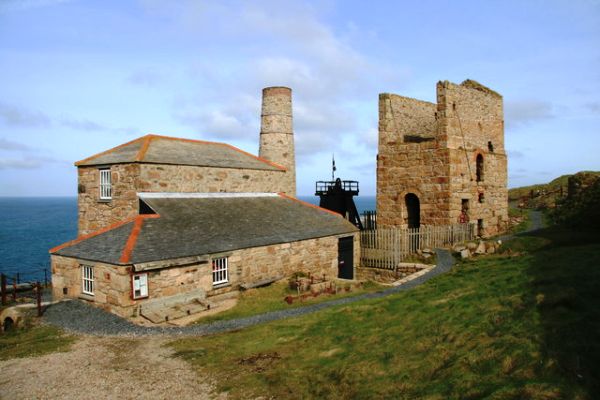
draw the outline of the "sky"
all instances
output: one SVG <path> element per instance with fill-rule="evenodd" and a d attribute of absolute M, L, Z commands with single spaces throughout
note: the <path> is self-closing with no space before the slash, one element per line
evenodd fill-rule
<path fill-rule="evenodd" d="M 509 188 L 547 181 L 564 174 L 600 168 L 600 0 L 540 1 L 356 1 L 348 0 L 294 1 L 24 0 L 0 0 L 0 196 L 76 196 L 77 177 L 74 162 L 149 133 L 229 143 L 257 155 L 262 87 L 287 86 L 292 88 L 299 196 L 314 194 L 314 182 L 331 178 L 331 157 L 335 154 L 338 177 L 360 181 L 361 195 L 374 195 L 377 145 L 378 93 L 387 92 L 434 102 L 436 82 L 444 79 L 457 83 L 471 78 L 503 94 L 505 111 L 505 145 L 509 158 Z"/>

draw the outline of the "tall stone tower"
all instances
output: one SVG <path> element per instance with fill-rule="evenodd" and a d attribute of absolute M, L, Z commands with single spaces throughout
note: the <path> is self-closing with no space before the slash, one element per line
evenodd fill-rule
<path fill-rule="evenodd" d="M 260 157 L 278 164 L 286 168 L 286 189 L 285 193 L 291 196 L 296 196 L 296 176 L 292 108 L 292 104 L 291 89 L 286 87 L 269 87 L 263 89 L 261 117 L 261 125 L 259 155 Z"/>
<path fill-rule="evenodd" d="M 422 225 L 450 225 L 460 223 L 474 224 L 480 237 L 491 236 L 505 231 L 508 223 L 507 157 L 504 147 L 504 127 L 503 100 L 501 95 L 475 81 L 467 80 L 460 84 L 445 81 L 437 83 L 437 104 L 386 93 L 379 95 L 379 139 L 377 163 L 377 208 L 378 226 L 405 226 L 416 228 Z"/>

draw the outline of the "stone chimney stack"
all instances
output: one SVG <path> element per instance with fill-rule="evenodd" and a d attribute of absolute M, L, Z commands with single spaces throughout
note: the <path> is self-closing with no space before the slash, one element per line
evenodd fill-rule
<path fill-rule="evenodd" d="M 294 142 L 293 129 L 292 106 L 291 89 L 286 87 L 269 87 L 263 89 L 261 117 L 261 125 L 259 155 L 260 157 L 280 165 L 286 168 L 286 177 L 282 186 L 281 191 L 291 196 L 296 196 L 296 175 Z"/>

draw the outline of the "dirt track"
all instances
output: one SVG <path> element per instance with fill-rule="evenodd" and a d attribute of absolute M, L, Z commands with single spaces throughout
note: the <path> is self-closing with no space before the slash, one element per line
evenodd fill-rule
<path fill-rule="evenodd" d="M 39 357 L 0 361 L 0 398 L 5 399 L 194 399 L 225 399 L 225 395 L 218 396 L 211 393 L 212 385 L 198 376 L 185 361 L 171 356 L 171 350 L 163 345 L 170 339 L 162 337 L 140 338 L 132 339 L 83 336 L 75 343 L 70 351 L 65 353 L 55 353 Z"/>

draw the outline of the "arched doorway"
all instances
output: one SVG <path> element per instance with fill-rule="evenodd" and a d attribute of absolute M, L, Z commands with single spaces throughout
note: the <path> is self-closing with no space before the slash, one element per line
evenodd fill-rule
<path fill-rule="evenodd" d="M 407 218 L 408 228 L 420 228 L 420 202 L 418 196 L 413 193 L 408 193 L 405 197 L 405 203 L 407 211 Z"/>

